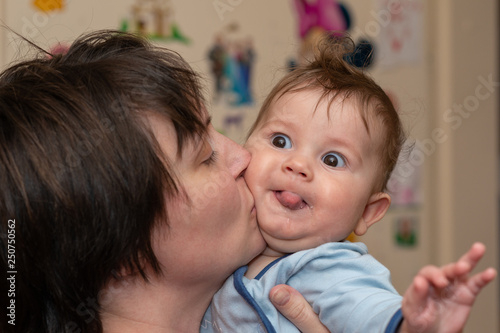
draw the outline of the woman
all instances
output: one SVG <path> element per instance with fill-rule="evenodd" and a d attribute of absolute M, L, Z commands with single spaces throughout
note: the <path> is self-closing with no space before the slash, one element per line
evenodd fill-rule
<path fill-rule="evenodd" d="M 263 249 L 265 244 L 257 227 L 253 199 L 242 176 L 250 159 L 248 152 L 215 131 L 204 108 L 197 76 L 181 57 L 172 52 L 156 48 L 139 38 L 114 32 L 98 32 L 81 38 L 74 43 L 66 55 L 49 56 L 20 63 L 7 69 L 0 77 L 0 210 L 2 234 L 16 235 L 2 238 L 2 264 L 6 271 L 15 271 L 14 295 L 5 300 L 3 306 L 15 305 L 14 314 L 2 320 L 2 331 L 48 332 L 197 332 L 201 319 L 214 293 L 235 269 L 247 263 Z M 302 329 L 316 332 L 321 325 L 294 290 L 274 290 L 278 304 L 285 304 L 284 311 Z M 16 253 L 7 252 L 7 240 L 13 238 Z M 12 282 L 2 279 L 5 290 L 12 290 Z"/>

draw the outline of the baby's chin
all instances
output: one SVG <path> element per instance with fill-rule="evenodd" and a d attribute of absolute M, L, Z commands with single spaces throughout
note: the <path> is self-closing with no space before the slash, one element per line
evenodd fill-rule
<path fill-rule="evenodd" d="M 300 251 L 305 250 L 311 249 L 323 244 L 330 242 L 322 237 L 316 237 L 290 238 L 288 239 L 272 237 L 268 234 L 266 234 L 263 230 L 262 233 L 267 244 L 267 248 L 264 250 L 263 254 L 274 256 L 279 256 Z"/>

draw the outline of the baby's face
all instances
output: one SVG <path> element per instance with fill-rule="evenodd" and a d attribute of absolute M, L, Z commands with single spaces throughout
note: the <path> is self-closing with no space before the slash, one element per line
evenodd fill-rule
<path fill-rule="evenodd" d="M 342 103 L 334 101 L 327 113 L 328 100 L 322 101 L 314 113 L 315 107 L 321 93 L 317 91 L 304 91 L 297 93 L 287 93 L 272 104 L 268 116 L 255 130 L 246 142 L 246 148 L 252 153 L 252 159 L 244 176 L 254 196 L 258 222 L 262 233 L 270 248 L 279 252 L 287 253 L 315 247 L 323 243 L 342 240 L 357 228 L 379 173 L 379 156 L 381 142 L 380 125 L 371 121 L 369 135 L 354 102 L 347 100 Z"/>

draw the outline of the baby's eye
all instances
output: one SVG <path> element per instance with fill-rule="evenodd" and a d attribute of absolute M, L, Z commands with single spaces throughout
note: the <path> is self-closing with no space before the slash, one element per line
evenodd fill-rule
<path fill-rule="evenodd" d="M 276 147 L 286 149 L 290 149 L 292 146 L 291 141 L 289 137 L 283 134 L 277 134 L 273 136 L 272 135 L 271 141 L 272 145 L 273 145 Z"/>
<path fill-rule="evenodd" d="M 331 152 L 333 153 L 328 153 L 322 157 L 322 160 L 327 166 L 339 168 L 347 166 L 344 158 L 341 154 Z"/>

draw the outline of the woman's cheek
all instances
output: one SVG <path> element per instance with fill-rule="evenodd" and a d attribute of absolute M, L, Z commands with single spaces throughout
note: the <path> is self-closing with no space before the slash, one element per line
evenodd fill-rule
<path fill-rule="evenodd" d="M 213 206 L 218 204 L 222 199 L 222 197 L 225 197 L 229 194 L 225 193 L 231 190 L 231 179 L 221 174 L 216 174 L 205 178 L 204 181 L 194 184 L 190 187 L 191 189 L 189 194 L 189 198 L 192 204 L 192 209 L 194 209 L 202 211 L 206 210 L 209 206 Z"/>

